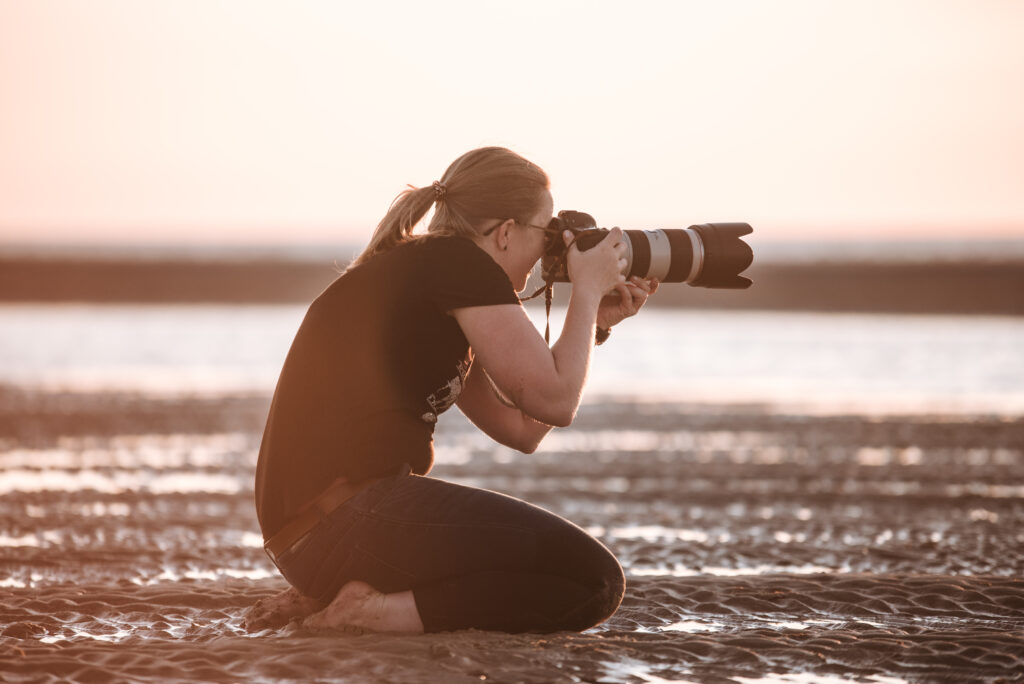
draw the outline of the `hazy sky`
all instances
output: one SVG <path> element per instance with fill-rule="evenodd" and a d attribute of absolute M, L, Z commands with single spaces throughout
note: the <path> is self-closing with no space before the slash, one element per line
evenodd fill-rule
<path fill-rule="evenodd" d="M 365 239 L 404 184 L 429 185 L 459 153 L 480 145 L 505 144 L 540 164 L 552 176 L 556 207 L 590 210 L 601 224 L 636 228 L 679 227 L 703 221 L 749 220 L 761 238 L 985 235 L 1024 237 L 1024 2 L 983 0 L 566 2 L 545 1 L 318 2 L 284 1 L 0 0 L 0 242 L 316 242 Z"/>

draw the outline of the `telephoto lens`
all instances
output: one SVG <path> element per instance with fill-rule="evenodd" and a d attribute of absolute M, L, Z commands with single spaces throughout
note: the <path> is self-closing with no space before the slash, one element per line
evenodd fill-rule
<path fill-rule="evenodd" d="M 623 241 L 626 246 L 624 274 L 628 277 L 657 278 L 660 282 L 684 283 L 697 287 L 729 289 L 746 289 L 752 284 L 751 280 L 740 275 L 753 261 L 752 249 L 740 237 L 754 232 L 748 223 L 699 223 L 685 229 L 623 230 Z M 561 210 L 549 226 L 549 241 L 542 262 L 542 274 L 547 282 L 568 282 L 565 245 L 562 239 L 562 232 L 569 229 L 575 236 L 577 246 L 582 252 L 599 243 L 608 233 L 608 229 L 598 229 L 594 220 L 588 213 Z"/>

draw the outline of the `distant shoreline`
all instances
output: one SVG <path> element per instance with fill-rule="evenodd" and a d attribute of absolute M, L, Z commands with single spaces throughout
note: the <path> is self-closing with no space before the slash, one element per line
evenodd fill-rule
<path fill-rule="evenodd" d="M 711 290 L 666 283 L 651 305 L 697 309 L 724 309 L 1024 315 L 1024 259 L 1013 257 L 1003 260 L 868 263 L 860 261 L 804 261 L 755 263 L 746 273 L 755 283 L 745 291 Z M 126 303 L 149 304 L 192 303 L 280 304 L 309 302 L 340 274 L 345 263 L 316 262 L 291 258 L 225 259 L 154 258 L 145 260 L 116 258 L 20 257 L 0 256 L 0 303 Z M 557 285 L 556 302 L 565 302 L 570 286 Z"/>

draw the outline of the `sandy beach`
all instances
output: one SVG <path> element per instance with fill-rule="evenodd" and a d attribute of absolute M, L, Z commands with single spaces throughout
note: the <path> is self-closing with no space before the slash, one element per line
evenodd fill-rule
<path fill-rule="evenodd" d="M 0 391 L 0 674 L 3 681 L 202 681 L 505 682 L 995 682 L 1024 680 L 1024 450 L 1024 419 L 993 416 L 923 416 L 791 415 L 756 406 L 587 403 L 572 428 L 554 432 L 540 451 L 524 456 L 489 442 L 458 415 L 446 415 L 438 430 L 436 476 L 501 491 L 553 510 L 596 534 L 620 558 L 629 579 L 625 601 L 613 619 L 583 634 L 511 635 L 473 631 L 422 636 L 305 634 L 294 627 L 247 634 L 241 623 L 245 608 L 285 586 L 262 551 L 251 498 L 255 457 L 268 399 L 261 395 L 162 399 L 120 394 L 49 393 L 6 387 Z"/>

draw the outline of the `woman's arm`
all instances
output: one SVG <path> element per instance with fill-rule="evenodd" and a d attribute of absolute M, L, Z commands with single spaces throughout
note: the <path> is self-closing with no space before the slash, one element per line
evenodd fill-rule
<path fill-rule="evenodd" d="M 533 453 L 553 426 L 530 417 L 503 395 L 480 362 L 475 360 L 458 401 L 459 409 L 476 425 L 497 442 L 526 453 Z M 619 288 L 618 296 L 610 295 L 603 299 L 598 311 L 597 322 L 610 328 L 625 318 L 636 314 L 657 287 L 658 282 L 634 278 L 624 287 Z"/>
<path fill-rule="evenodd" d="M 603 295 L 624 282 L 621 270 L 624 264 L 620 259 L 623 248 L 620 230 L 616 229 L 597 245 L 581 254 L 575 246 L 569 250 L 569 264 L 573 286 L 562 334 L 552 347 L 548 347 L 519 304 L 460 308 L 452 311 L 475 354 L 476 363 L 480 363 L 503 394 L 529 417 L 545 425 L 564 426 L 571 424 L 580 401 L 594 341 L 595 322 Z"/>
<path fill-rule="evenodd" d="M 500 391 L 488 377 L 484 368 L 478 363 L 474 363 L 471 369 L 457 403 L 461 411 L 478 427 L 497 442 L 525 453 L 533 453 L 552 426 L 537 421 L 527 415 L 520 409 L 510 404 L 508 399 L 498 396 Z"/>
<path fill-rule="evenodd" d="M 520 304 L 464 308 L 453 311 L 475 354 L 474 365 L 481 365 L 504 396 L 533 419 L 552 426 L 565 426 L 571 423 L 581 396 L 593 343 L 595 324 L 600 295 L 588 298 L 579 297 L 572 303 L 559 340 L 549 349 Z"/>

